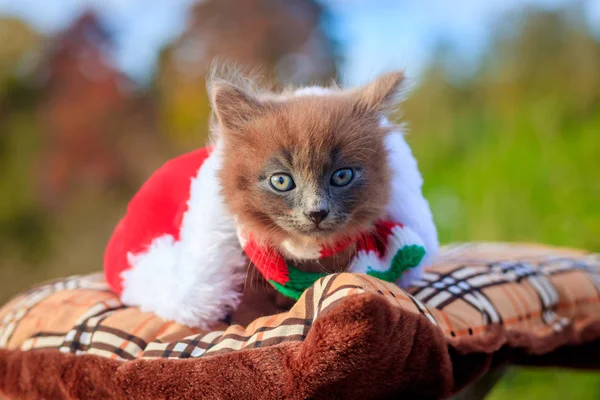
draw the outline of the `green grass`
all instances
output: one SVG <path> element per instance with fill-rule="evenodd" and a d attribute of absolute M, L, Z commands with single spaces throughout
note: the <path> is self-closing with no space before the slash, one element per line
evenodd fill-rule
<path fill-rule="evenodd" d="M 466 149 L 450 155 L 442 143 L 420 132 L 411 134 L 410 140 L 425 178 L 425 191 L 433 209 L 442 242 L 469 240 L 495 240 L 534 241 L 550 244 L 578 247 L 596 251 L 600 250 L 600 137 L 600 121 L 593 121 L 585 125 L 574 128 L 570 132 L 539 138 L 537 131 L 525 122 L 512 128 L 503 124 L 496 124 L 496 128 L 484 128 L 478 131 L 479 138 Z"/>
<path fill-rule="evenodd" d="M 600 399 L 600 377 L 598 372 L 579 372 L 553 369 L 545 370 L 522 368 L 515 368 L 508 371 L 500 383 L 495 387 L 487 398 L 488 400 L 525 399 L 566 400 L 564 399 L 584 400 Z"/>

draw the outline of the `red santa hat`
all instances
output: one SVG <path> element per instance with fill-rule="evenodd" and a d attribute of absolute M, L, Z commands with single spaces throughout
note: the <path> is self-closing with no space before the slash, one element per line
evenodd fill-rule
<path fill-rule="evenodd" d="M 246 261 L 240 249 L 231 215 L 225 209 L 219 191 L 216 173 L 220 160 L 219 149 L 203 148 L 171 160 L 158 169 L 139 190 L 129 203 L 126 214 L 118 224 L 106 248 L 104 262 L 104 271 L 106 279 L 112 289 L 120 294 L 124 303 L 139 306 L 145 311 L 151 311 L 164 318 L 188 325 L 207 328 L 209 323 L 221 319 L 239 303 L 239 287 L 244 279 L 242 268 Z"/>

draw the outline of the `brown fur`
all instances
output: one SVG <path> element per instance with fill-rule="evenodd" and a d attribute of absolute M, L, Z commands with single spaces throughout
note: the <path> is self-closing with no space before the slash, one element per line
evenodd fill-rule
<path fill-rule="evenodd" d="M 379 126 L 382 113 L 389 108 L 403 78 L 401 72 L 383 76 L 366 87 L 345 91 L 339 90 L 328 96 L 290 96 L 260 95 L 228 83 L 213 82 L 213 103 L 218 122 L 218 135 L 223 136 L 224 156 L 220 178 L 226 203 L 244 226 L 266 243 L 277 245 L 287 239 L 300 243 L 316 242 L 320 244 L 337 240 L 370 229 L 376 220 L 383 217 L 390 194 L 390 176 L 384 144 L 387 128 Z M 277 154 L 286 154 L 293 159 L 294 172 L 310 183 L 327 179 L 326 169 L 331 162 L 331 154 L 340 151 L 344 165 L 359 165 L 363 172 L 361 187 L 348 195 L 354 200 L 347 219 L 326 235 L 315 238 L 292 229 L 280 221 L 294 218 L 297 211 L 281 196 L 260 186 L 259 182 L 269 177 L 264 176 L 265 165 Z"/>

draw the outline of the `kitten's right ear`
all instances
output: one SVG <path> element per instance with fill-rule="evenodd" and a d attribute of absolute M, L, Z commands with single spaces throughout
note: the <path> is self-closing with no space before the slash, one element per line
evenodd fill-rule
<path fill-rule="evenodd" d="M 265 108 L 261 101 L 238 87 L 228 83 L 215 83 L 211 90 L 213 109 L 220 124 L 226 128 L 235 130 L 241 128 L 255 117 L 260 115 L 264 112 Z"/>
<path fill-rule="evenodd" d="M 399 100 L 399 94 L 403 86 L 405 78 L 404 73 L 400 71 L 397 71 L 381 75 L 372 82 L 357 89 L 358 95 L 358 99 L 359 108 L 365 111 L 371 111 L 388 112 L 396 106 Z"/>

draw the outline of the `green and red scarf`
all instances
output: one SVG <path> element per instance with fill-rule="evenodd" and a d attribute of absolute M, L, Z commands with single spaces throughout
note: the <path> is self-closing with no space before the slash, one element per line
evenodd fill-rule
<path fill-rule="evenodd" d="M 411 268 L 417 267 L 425 255 L 425 247 L 420 237 L 413 231 L 402 224 L 389 221 L 377 221 L 373 230 L 357 237 L 344 240 L 334 246 L 309 249 L 303 248 L 299 251 L 292 246 L 288 246 L 284 243 L 285 251 L 289 260 L 323 259 L 332 256 L 354 245 L 355 254 L 349 265 L 349 272 L 364 273 L 385 281 L 392 282 L 398 281 L 403 272 Z M 317 280 L 327 274 L 316 272 L 304 272 L 292 266 L 286 259 L 283 254 L 272 246 L 261 246 L 252 234 L 246 234 L 240 229 L 238 235 L 245 253 L 250 260 L 270 284 L 283 295 L 296 299 Z"/>

